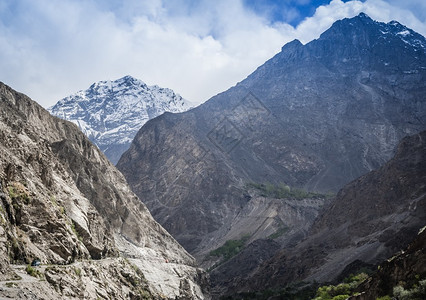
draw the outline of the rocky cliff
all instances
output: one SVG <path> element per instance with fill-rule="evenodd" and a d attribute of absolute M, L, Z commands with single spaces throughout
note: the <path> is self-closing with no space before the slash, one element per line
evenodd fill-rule
<path fill-rule="evenodd" d="M 391 257 L 417 238 L 416 247 L 417 254 L 405 261 L 404 255 L 386 266 L 388 270 L 394 268 L 393 274 L 387 274 L 393 280 L 381 282 L 392 286 L 401 280 L 414 279 L 415 275 L 424 276 L 425 265 L 424 254 L 418 247 L 424 243 L 424 235 L 417 237 L 418 231 L 426 225 L 426 130 L 418 134 L 404 138 L 399 145 L 394 158 L 377 170 L 369 173 L 353 181 L 340 190 L 333 202 L 323 211 L 314 223 L 308 236 L 295 247 L 281 250 L 279 254 L 262 265 L 245 283 L 231 289 L 231 294 L 237 291 L 252 290 L 263 290 L 267 288 L 283 287 L 288 283 L 297 281 L 328 282 L 335 280 L 342 271 L 348 266 L 356 264 L 360 266 L 377 264 Z M 389 292 L 389 287 L 378 287 L 377 277 L 375 281 L 365 286 L 365 290 L 371 289 L 371 293 Z M 385 276 L 384 272 L 380 272 L 379 276 Z M 412 269 L 409 265 L 418 264 Z"/>
<path fill-rule="evenodd" d="M 139 129 L 149 120 L 167 111 L 176 113 L 188 110 L 190 106 L 187 101 L 170 89 L 147 85 L 140 80 L 129 76 L 112 81 L 102 81 L 94 83 L 86 90 L 80 91 L 63 99 L 48 109 L 51 114 L 74 123 L 101 149 L 112 163 L 116 164 L 120 157 L 129 147 L 131 142 Z"/>
<path fill-rule="evenodd" d="M 359 295 L 349 298 L 352 300 L 365 300 L 388 296 L 394 296 L 400 298 L 404 297 L 407 299 L 424 299 L 426 296 L 426 232 L 424 227 L 419 233 L 415 240 L 404 249 L 391 258 L 379 265 L 377 271 L 369 278 L 358 287 L 358 291 Z"/>
<path fill-rule="evenodd" d="M 167 113 L 146 123 L 138 133 L 128 151 L 124 153 L 117 165 L 137 195 L 143 198 L 155 218 L 188 250 L 198 258 L 205 258 L 210 251 L 223 245 L 228 239 L 241 239 L 243 234 L 256 235 L 256 228 L 243 232 L 235 226 L 241 216 L 257 220 L 273 217 L 277 212 L 261 213 L 262 209 L 257 209 L 247 188 L 248 183 L 270 183 L 321 192 L 335 192 L 352 180 L 381 166 L 393 156 L 398 141 L 407 135 L 414 134 L 426 128 L 426 52 L 426 41 L 424 37 L 395 21 L 386 24 L 374 21 L 363 13 L 354 18 L 337 21 L 320 38 L 305 45 L 296 40 L 285 45 L 279 53 L 234 87 L 214 97 L 201 106 L 179 115 Z M 309 216 L 310 225 L 316 213 Z"/>
<path fill-rule="evenodd" d="M 34 299 L 112 298 L 117 299 L 204 299 L 202 288 L 207 282 L 203 272 L 196 268 L 195 261 L 151 216 L 144 204 L 131 191 L 122 175 L 74 124 L 52 116 L 40 106 L 25 96 L 0 83 L 0 273 L 0 296 Z M 22 269 L 35 258 L 39 259 L 43 266 L 35 269 L 27 268 L 27 273 Z"/>

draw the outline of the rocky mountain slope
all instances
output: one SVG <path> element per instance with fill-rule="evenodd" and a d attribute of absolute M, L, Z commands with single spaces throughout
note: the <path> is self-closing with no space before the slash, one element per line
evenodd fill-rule
<path fill-rule="evenodd" d="M 424 227 L 419 233 L 415 240 L 404 249 L 391 258 L 380 264 L 376 272 L 358 288 L 359 295 L 349 298 L 352 300 L 363 300 L 374 299 L 386 296 L 395 296 L 399 298 L 403 296 L 407 299 L 414 299 L 412 298 L 423 299 L 426 297 L 426 232 Z M 417 295 L 409 295 L 407 291 L 412 291 L 417 289 Z M 396 295 L 398 292 L 403 294 Z"/>
<path fill-rule="evenodd" d="M 189 103 L 179 95 L 174 93 L 171 89 L 163 88 L 156 86 L 148 86 L 143 82 L 129 75 L 114 81 L 102 81 L 92 84 L 89 89 L 80 91 L 63 99 L 48 109 L 51 114 L 74 123 L 103 151 L 110 161 L 116 164 L 122 153 L 126 151 L 137 132 L 147 121 L 165 112 L 182 112 L 189 109 Z"/>
<path fill-rule="evenodd" d="M 396 253 L 403 249 L 417 237 L 418 231 L 426 225 L 426 130 L 418 134 L 404 138 L 398 147 L 395 157 L 379 169 L 371 172 L 353 181 L 341 189 L 333 201 L 315 221 L 308 236 L 294 247 L 285 249 L 251 273 L 234 279 L 238 284 L 228 284 L 228 293 L 234 294 L 241 291 L 283 287 L 289 282 L 305 281 L 330 282 L 336 279 L 347 266 L 356 265 L 374 265 L 392 257 Z M 414 262 L 412 257 L 405 263 L 418 264 L 411 269 L 407 265 L 403 266 L 397 263 L 395 272 L 387 274 L 394 279 L 384 283 L 391 285 L 405 279 L 414 279 L 415 275 L 424 276 L 426 262 L 422 253 L 418 253 Z M 377 279 L 374 283 L 370 283 L 364 290 L 374 289 L 378 292 Z M 424 234 L 417 244 L 424 243 Z M 395 263 L 390 263 L 388 270 Z M 389 293 L 389 289 L 381 286 Z M 358 271 L 352 268 L 352 272 Z"/>
<path fill-rule="evenodd" d="M 273 231 L 279 230 L 278 224 L 289 221 L 278 216 L 275 223 L 271 222 L 279 209 L 265 212 L 247 187 L 248 183 L 262 183 L 285 184 L 290 187 L 322 192 L 336 192 L 348 182 L 381 166 L 393 156 L 398 141 L 407 135 L 414 134 L 426 128 L 426 41 L 424 37 L 395 21 L 386 24 L 374 21 L 363 13 L 356 17 L 336 22 L 316 40 L 304 45 L 296 40 L 285 45 L 279 53 L 234 87 L 214 97 L 199 107 L 179 115 L 166 113 L 146 123 L 138 133 L 128 151 L 124 153 L 117 165 L 124 175 L 135 193 L 144 199 L 153 216 L 188 250 L 199 259 L 205 259 L 211 250 L 221 247 L 229 239 L 241 239 L 244 235 L 255 236 L 259 227 L 249 227 L 244 232 L 238 224 L 241 217 L 253 220 L 269 220 Z M 309 225 L 313 222 L 321 205 L 316 205 L 316 213 L 308 215 Z"/>
<path fill-rule="evenodd" d="M 0 287 L 0 297 L 13 297 L 23 299 L 74 299 L 78 298 L 93 299 L 105 298 L 124 299 L 204 299 L 202 288 L 206 283 L 204 273 L 196 268 L 194 259 L 154 220 L 145 206 L 131 191 L 122 175 L 74 124 L 52 116 L 40 106 L 25 96 L 0 83 Z M 44 266 L 38 269 L 27 268 L 27 272 L 35 277 L 24 275 L 24 266 L 37 257 Z"/>

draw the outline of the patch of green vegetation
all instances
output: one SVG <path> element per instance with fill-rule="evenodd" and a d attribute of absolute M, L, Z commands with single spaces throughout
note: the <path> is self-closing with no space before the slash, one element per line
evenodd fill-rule
<path fill-rule="evenodd" d="M 50 198 L 49 198 L 52 203 L 56 206 L 58 206 L 58 204 L 56 200 L 56 197 L 54 195 L 50 195 Z"/>
<path fill-rule="evenodd" d="M 319 287 L 317 291 L 316 296 L 313 300 L 343 300 L 348 298 L 351 296 L 355 295 L 355 291 L 358 286 L 368 278 L 368 274 L 364 273 L 360 273 L 355 275 L 352 274 L 348 277 L 344 279 L 344 283 L 341 283 L 337 285 L 328 285 Z"/>
<path fill-rule="evenodd" d="M 76 267 L 74 267 L 74 271 L 77 276 L 80 277 L 81 277 L 81 274 L 82 270 L 80 268 Z"/>
<path fill-rule="evenodd" d="M 70 226 L 72 231 L 78 239 L 79 240 L 82 242 L 83 240 L 83 238 L 81 237 L 76 229 L 76 227 L 74 221 L 71 221 Z"/>
<path fill-rule="evenodd" d="M 269 239 L 276 239 L 280 237 L 286 233 L 289 229 L 289 228 L 285 226 L 282 226 L 280 227 L 272 234 L 267 237 Z"/>
<path fill-rule="evenodd" d="M 348 277 L 344 279 L 344 283 L 346 283 L 350 284 L 350 287 L 353 288 L 357 287 L 357 286 L 368 278 L 368 272 L 370 272 L 367 268 L 363 268 L 359 271 L 361 273 L 356 274 L 352 274 L 348 276 Z"/>
<path fill-rule="evenodd" d="M 376 300 L 391 300 L 393 299 L 389 296 L 387 295 L 385 296 L 376 298 Z"/>
<path fill-rule="evenodd" d="M 11 288 L 15 287 L 18 285 L 16 283 L 12 282 L 6 282 L 6 287 Z"/>
<path fill-rule="evenodd" d="M 332 194 L 324 194 L 305 191 L 301 189 L 292 188 L 287 185 L 283 183 L 277 185 L 270 183 L 248 183 L 246 188 L 251 188 L 257 190 L 260 196 L 279 199 L 295 199 L 299 200 L 309 198 L 319 199 L 322 198 L 329 198 L 333 196 Z"/>
<path fill-rule="evenodd" d="M 50 201 L 54 206 L 58 208 L 61 216 L 65 215 L 66 211 L 64 207 L 60 205 L 59 204 L 54 195 L 50 195 L 49 200 L 50 198 Z M 59 215 L 58 217 L 60 217 Z"/>
<path fill-rule="evenodd" d="M 30 200 L 30 196 L 25 186 L 22 184 L 18 182 L 12 182 L 8 187 L 8 192 L 14 206 L 19 204 L 20 206 L 20 202 L 22 202 L 26 204 L 29 204 Z"/>
<path fill-rule="evenodd" d="M 25 270 L 29 275 L 35 277 L 39 277 L 41 278 L 43 276 L 41 272 L 38 270 L 29 265 L 28 265 Z"/>
<path fill-rule="evenodd" d="M 317 285 L 315 284 L 308 284 L 301 282 L 289 285 L 282 289 L 272 290 L 270 289 L 262 291 L 254 292 L 247 292 L 239 293 L 235 295 L 231 296 L 224 296 L 219 299 L 226 300 L 244 300 L 248 299 L 259 300 L 266 300 L 271 298 L 276 299 L 299 300 L 309 300 L 314 299 Z"/>
<path fill-rule="evenodd" d="M 219 257 L 223 257 L 223 261 L 227 261 L 228 260 L 240 252 L 248 240 L 250 236 L 248 235 L 244 235 L 241 239 L 237 240 L 230 240 L 226 241 L 224 245 L 210 252 L 210 255 L 213 256 Z"/>
<path fill-rule="evenodd" d="M 18 196 L 18 195 L 14 187 L 13 186 L 9 186 L 8 188 L 9 196 L 11 199 L 17 198 Z"/>
<path fill-rule="evenodd" d="M 404 288 L 402 284 L 397 286 L 393 288 L 393 298 L 400 300 L 419 300 L 426 299 L 426 278 L 425 280 L 421 280 L 414 284 L 412 287 L 408 288 Z"/>

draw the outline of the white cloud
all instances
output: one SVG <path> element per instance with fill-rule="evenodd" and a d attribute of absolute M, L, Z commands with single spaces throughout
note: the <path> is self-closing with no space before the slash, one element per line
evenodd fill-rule
<path fill-rule="evenodd" d="M 352 1 L 344 3 L 340 0 L 332 0 L 329 5 L 318 7 L 313 17 L 304 20 L 296 29 L 295 36 L 305 43 L 319 37 L 319 35 L 330 27 L 338 19 L 354 17 L 363 11 L 372 18 L 378 21 L 384 22 L 388 22 L 392 20 L 396 20 L 424 35 L 426 34 L 426 21 L 422 22 L 414 16 L 412 12 L 405 7 L 395 7 L 385 1 L 379 0 L 366 0 L 365 2 L 357 1 Z"/>
<path fill-rule="evenodd" d="M 278 52 L 285 43 L 297 37 L 305 43 L 317 37 L 337 19 L 354 16 L 363 11 L 379 21 L 398 20 L 421 33 L 426 34 L 425 20 L 411 12 L 415 1 L 407 1 L 407 6 L 396 6 L 395 0 L 384 1 L 380 0 L 352 1 L 345 3 L 339 0 L 334 0 L 328 5 L 319 7 L 313 16 L 306 19 L 296 28 L 284 23 L 274 23 L 246 8 L 241 1 L 220 0 L 216 1 L 121 1 L 48 1 L 14 0 L 0 6 L 0 80 L 27 94 L 45 106 L 52 105 L 58 100 L 99 80 L 114 79 L 130 74 L 149 83 L 172 88 L 191 101 L 201 102 L 242 80 L 257 67 Z"/>

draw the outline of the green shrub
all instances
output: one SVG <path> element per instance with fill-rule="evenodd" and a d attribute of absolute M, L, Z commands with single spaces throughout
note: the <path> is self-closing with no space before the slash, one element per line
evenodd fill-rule
<path fill-rule="evenodd" d="M 347 294 L 343 294 L 345 295 L 339 295 L 332 298 L 332 300 L 345 300 L 349 298 L 351 296 Z"/>
<path fill-rule="evenodd" d="M 280 237 L 288 231 L 290 229 L 287 227 L 284 226 L 280 227 L 272 234 L 267 237 L 269 239 L 275 239 Z"/>
<path fill-rule="evenodd" d="M 245 244 L 249 238 L 249 237 L 250 236 L 246 235 L 241 238 L 242 239 L 236 240 L 230 240 L 226 241 L 224 245 L 210 252 L 211 257 L 212 256 L 219 256 L 223 257 L 225 261 L 231 258 L 240 252 Z"/>
<path fill-rule="evenodd" d="M 18 205 L 18 201 L 20 206 L 20 202 L 24 202 L 25 204 L 29 204 L 30 200 L 30 196 L 25 186 L 22 184 L 18 182 L 12 182 L 8 187 L 9 196 L 11 199 L 13 203 L 13 205 Z"/>
<path fill-rule="evenodd" d="M 365 281 L 369 277 L 367 273 L 361 272 L 363 273 L 361 273 L 354 275 L 352 274 L 350 275 L 346 278 L 344 280 L 345 283 L 348 283 L 351 289 L 355 289 L 359 284 Z"/>
<path fill-rule="evenodd" d="M 360 274 L 353 275 L 353 274 L 348 277 L 344 279 L 344 283 L 341 283 L 337 285 L 333 285 L 323 286 L 319 287 L 317 291 L 315 300 L 341 300 L 346 299 L 354 295 L 356 288 L 364 281 L 369 277 L 366 273 L 358 273 Z"/>
<path fill-rule="evenodd" d="M 28 265 L 25 270 L 30 276 L 37 277 L 42 277 L 42 275 L 39 270 L 36 269 L 29 265 Z"/>
<path fill-rule="evenodd" d="M 12 282 L 6 282 L 6 287 L 11 288 L 15 287 L 18 285 L 16 283 Z"/>
<path fill-rule="evenodd" d="M 393 288 L 393 295 L 395 299 L 400 300 L 409 300 L 426 299 L 426 280 L 422 280 L 417 283 L 417 284 L 413 285 L 410 289 L 404 289 L 404 287 L 400 285 L 397 286 Z"/>

